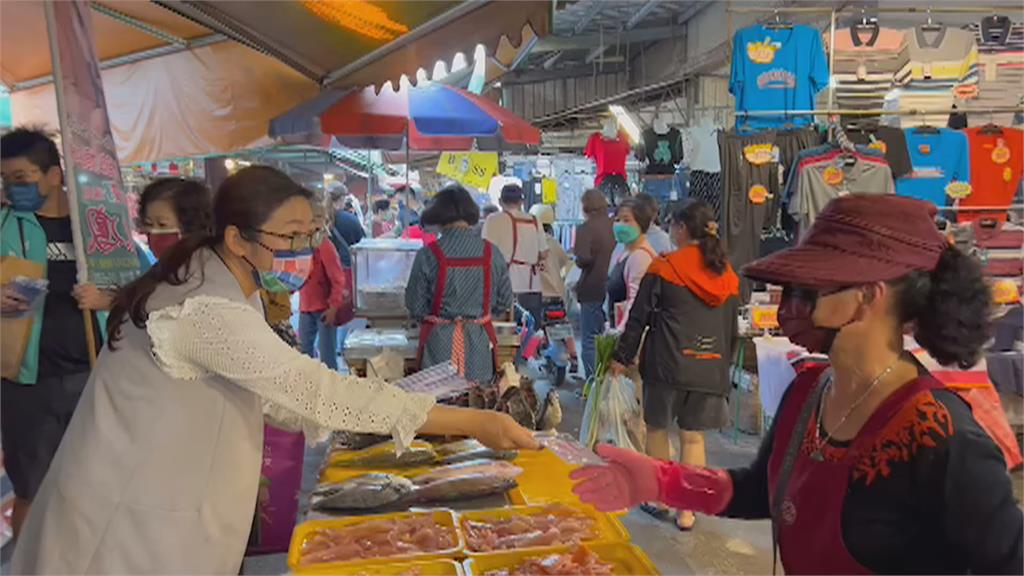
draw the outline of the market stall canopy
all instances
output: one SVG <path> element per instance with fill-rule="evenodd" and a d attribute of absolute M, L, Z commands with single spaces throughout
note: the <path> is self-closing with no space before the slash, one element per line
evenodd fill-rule
<path fill-rule="evenodd" d="M 432 70 L 438 61 L 451 62 L 455 53 L 472 54 L 477 44 L 484 44 L 489 55 L 487 78 L 500 74 L 501 68 L 517 60 L 550 24 L 550 0 L 506 2 L 483 0 L 422 2 L 417 0 L 373 1 L 364 0 L 162 1 L 109 0 L 91 3 L 94 35 L 99 57 L 120 159 L 127 163 L 181 156 L 227 153 L 249 146 L 266 144 L 266 122 L 316 94 L 318 86 L 398 85 L 403 74 L 415 79 L 419 70 Z M 0 2 L 0 79 L 12 92 L 12 111 L 15 123 L 40 123 L 54 129 L 57 125 L 51 78 L 49 47 L 41 2 Z"/>
<path fill-rule="evenodd" d="M 319 118 L 320 129 L 339 143 L 350 148 L 401 149 L 407 145 L 410 150 L 469 150 L 475 148 L 482 150 L 517 150 L 540 144 L 540 131 L 488 99 L 454 87 L 431 82 L 413 86 L 403 82 L 397 91 L 386 85 L 378 94 L 370 87 L 349 93 L 324 109 Z"/>
<path fill-rule="evenodd" d="M 414 79 L 419 69 L 431 70 L 437 61 L 450 62 L 457 51 L 471 56 L 477 44 L 484 45 L 488 54 L 494 54 L 548 33 L 553 3 L 549 0 L 518 0 L 513 2 L 490 0 L 469 0 L 462 2 L 410 0 L 372 1 L 364 0 L 276 0 L 198 1 L 168 0 L 159 3 L 165 7 L 275 57 L 325 87 L 381 86 L 389 81 L 397 87 L 402 74 Z"/>

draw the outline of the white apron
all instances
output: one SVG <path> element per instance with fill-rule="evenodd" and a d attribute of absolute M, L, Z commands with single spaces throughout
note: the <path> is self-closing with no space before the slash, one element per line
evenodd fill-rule
<path fill-rule="evenodd" d="M 261 459 L 263 415 L 258 395 L 216 376 L 186 381 L 169 377 L 159 368 L 152 357 L 150 336 L 128 322 L 114 352 L 104 349 L 34 503 L 15 549 L 11 570 L 16 574 L 238 574 L 255 509 Z M 193 266 L 205 259 L 205 279 L 200 285 L 197 274 L 183 286 L 161 285 L 148 301 L 150 311 L 180 304 L 185 298 L 206 294 L 260 307 L 258 295 L 247 301 L 234 277 L 212 252 L 203 250 L 193 259 Z"/>

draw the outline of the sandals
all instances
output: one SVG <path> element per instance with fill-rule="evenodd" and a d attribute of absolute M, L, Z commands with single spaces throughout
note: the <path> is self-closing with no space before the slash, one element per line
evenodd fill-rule
<path fill-rule="evenodd" d="M 672 510 L 670 509 L 659 506 L 649 503 L 643 503 L 639 505 L 639 509 L 645 513 L 660 521 L 666 522 L 669 521 L 672 516 Z"/>
<path fill-rule="evenodd" d="M 676 516 L 674 523 L 677 529 L 682 532 L 688 532 L 694 529 L 696 522 L 696 516 L 690 513 L 693 517 L 693 521 L 687 526 L 682 524 L 680 519 L 681 514 Z"/>

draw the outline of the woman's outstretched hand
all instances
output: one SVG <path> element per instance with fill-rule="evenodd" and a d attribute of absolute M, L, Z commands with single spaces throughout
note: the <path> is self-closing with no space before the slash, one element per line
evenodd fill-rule
<path fill-rule="evenodd" d="M 608 445 L 599 445 L 595 452 L 605 460 L 605 465 L 588 465 L 573 472 L 570 477 L 577 482 L 572 491 L 584 502 L 591 504 L 600 511 L 616 511 L 630 508 L 644 502 L 657 501 L 682 510 L 690 510 L 713 515 L 721 513 L 732 499 L 733 489 L 731 477 L 723 470 L 716 470 L 657 460 L 637 452 Z"/>

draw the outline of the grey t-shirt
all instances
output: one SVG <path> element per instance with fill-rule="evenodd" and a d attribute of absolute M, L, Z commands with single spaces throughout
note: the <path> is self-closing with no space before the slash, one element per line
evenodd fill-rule
<path fill-rule="evenodd" d="M 894 194 L 895 188 L 891 170 L 887 163 L 869 160 L 857 159 L 852 165 L 846 165 L 842 159 L 834 159 L 809 165 L 801 169 L 797 190 L 790 204 L 791 215 L 800 223 L 801 236 L 809 231 L 817 216 L 832 199 L 849 194 Z M 837 170 L 842 178 L 836 178 Z"/>

